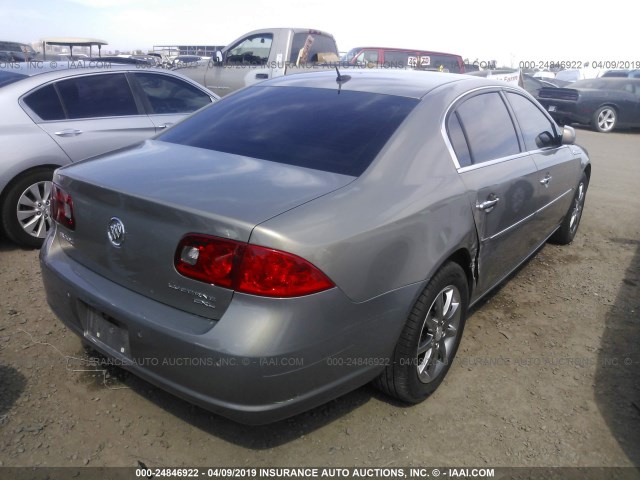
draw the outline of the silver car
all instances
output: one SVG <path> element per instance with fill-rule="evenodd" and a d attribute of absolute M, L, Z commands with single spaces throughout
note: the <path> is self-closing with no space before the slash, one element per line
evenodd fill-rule
<path fill-rule="evenodd" d="M 348 75 L 325 72 L 283 77 L 238 91 L 138 147 L 56 170 L 51 214 L 56 222 L 41 251 L 42 274 L 50 307 L 84 342 L 141 377 L 181 397 L 240 422 L 265 423 L 296 414 L 372 381 L 383 391 L 404 402 L 417 403 L 429 396 L 444 379 L 460 342 L 467 310 L 549 239 L 570 244 L 578 228 L 592 167 L 584 149 L 574 145 L 575 133 L 571 128 L 560 129 L 528 93 L 503 83 L 480 78 L 432 72 L 359 72 Z"/>
<path fill-rule="evenodd" d="M 105 62 L 93 61 L 58 64 L 54 62 L 6 63 L 0 69 L 0 143 L 3 153 L 0 159 L 0 225 L 10 239 L 25 246 L 40 247 L 50 225 L 48 210 L 52 173 L 58 167 L 142 141 L 215 100 L 216 96 L 196 83 L 176 73 L 130 65 L 119 66 Z"/>

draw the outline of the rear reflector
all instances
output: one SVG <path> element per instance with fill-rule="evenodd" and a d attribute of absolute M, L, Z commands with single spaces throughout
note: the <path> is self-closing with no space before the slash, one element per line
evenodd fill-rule
<path fill-rule="evenodd" d="M 54 183 L 52 187 L 51 200 L 50 209 L 51 207 L 51 216 L 55 221 L 71 230 L 75 230 L 75 221 L 72 197 L 67 194 L 64 190 Z"/>
<path fill-rule="evenodd" d="M 179 244 L 174 259 L 174 263 L 177 271 L 186 277 L 249 294 L 273 297 L 293 297 L 306 295 L 326 290 L 335 286 L 318 268 L 300 257 L 282 251 L 211 236 L 196 234 L 190 234 L 183 238 Z"/>

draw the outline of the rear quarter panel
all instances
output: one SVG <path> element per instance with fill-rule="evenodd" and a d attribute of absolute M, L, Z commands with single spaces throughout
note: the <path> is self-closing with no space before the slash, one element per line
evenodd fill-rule
<path fill-rule="evenodd" d="M 342 189 L 266 221 L 254 229 L 250 242 L 288 251 L 308 259 L 326 273 L 352 301 L 361 302 L 402 287 L 429 279 L 448 257 L 459 248 L 466 248 L 474 259 L 477 240 L 474 222 L 465 188 L 458 175 L 440 131 L 443 110 L 450 99 L 444 96 L 435 95 L 422 101 L 400 127 L 369 168 L 359 179 Z"/>

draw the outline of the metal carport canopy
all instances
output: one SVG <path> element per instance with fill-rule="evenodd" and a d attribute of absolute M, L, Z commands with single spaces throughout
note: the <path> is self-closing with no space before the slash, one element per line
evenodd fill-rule
<path fill-rule="evenodd" d="M 46 51 L 45 46 L 47 45 L 68 46 L 70 50 L 70 55 L 74 55 L 72 50 L 74 46 L 90 46 L 90 53 L 93 46 L 98 46 L 99 56 L 101 56 L 101 46 L 109 43 L 104 40 L 99 39 L 76 37 L 49 37 L 41 39 L 44 58 L 46 60 Z"/>

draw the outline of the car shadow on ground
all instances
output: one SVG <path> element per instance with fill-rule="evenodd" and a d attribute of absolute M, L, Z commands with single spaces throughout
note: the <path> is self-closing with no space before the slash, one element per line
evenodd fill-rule
<path fill-rule="evenodd" d="M 34 250 L 33 248 L 25 247 L 20 246 L 12 242 L 8 238 L 7 239 L 1 231 L 0 233 L 0 252 L 11 251 L 21 250 L 26 251 L 30 251 Z"/>
<path fill-rule="evenodd" d="M 605 317 L 605 328 L 599 353 L 595 381 L 595 399 L 601 414 L 621 448 L 635 466 L 640 467 L 640 240 L 613 238 L 610 240 L 624 248 L 635 247 L 636 251 L 632 261 L 628 267 L 614 303 Z"/>
<path fill-rule="evenodd" d="M 382 393 L 370 384 L 364 386 L 320 406 L 290 418 L 266 425 L 255 426 L 240 424 L 194 405 L 173 395 L 118 367 L 109 366 L 110 376 L 118 379 L 137 394 L 161 408 L 170 414 L 207 433 L 243 447 L 258 450 L 269 449 L 285 444 L 341 419 L 372 400 L 388 404 L 400 409 L 409 408 L 413 406 L 393 399 Z M 543 244 L 534 254 L 509 275 L 507 279 L 489 293 L 468 312 L 469 319 L 479 309 L 497 295 L 506 283 L 524 269 L 547 244 Z M 100 363 L 101 354 L 89 349 L 90 354 Z M 95 375 L 96 387 L 102 384 L 104 378 L 100 375 Z"/>
<path fill-rule="evenodd" d="M 9 411 L 14 404 L 21 395 L 25 388 L 26 384 L 26 379 L 19 371 L 12 367 L 4 365 L 0 365 L 0 428 L 4 423 Z"/>
<path fill-rule="evenodd" d="M 382 393 L 370 384 L 365 385 L 353 391 L 317 407 L 290 418 L 266 425 L 243 425 L 211 412 L 185 401 L 116 366 L 108 366 L 110 378 L 116 379 L 142 397 L 174 416 L 196 428 L 226 441 L 249 449 L 260 450 L 273 448 L 290 442 L 332 423 L 338 421 L 372 400 L 381 402 L 399 409 L 411 408 L 413 405 L 400 402 Z M 479 309 L 497 295 L 506 283 L 524 269 L 547 244 L 543 244 L 532 256 L 525 261 L 498 286 L 491 291 L 468 312 L 469 319 Z M 89 348 L 86 352 L 99 364 L 104 357 L 99 353 Z M 97 388 L 101 387 L 104 381 L 102 373 L 97 373 L 93 375 Z"/>
<path fill-rule="evenodd" d="M 248 449 L 261 450 L 273 448 L 285 444 L 341 419 L 373 399 L 402 407 L 407 405 L 392 400 L 376 390 L 372 385 L 368 384 L 338 398 L 293 417 L 265 425 L 246 425 L 238 423 L 204 409 L 179 398 L 118 367 L 111 366 L 107 368 L 110 378 L 115 378 L 139 395 L 175 417 L 208 434 Z M 95 374 L 96 387 L 103 385 L 103 376 Z M 99 361 L 101 355 L 93 351 L 90 355 Z"/>

